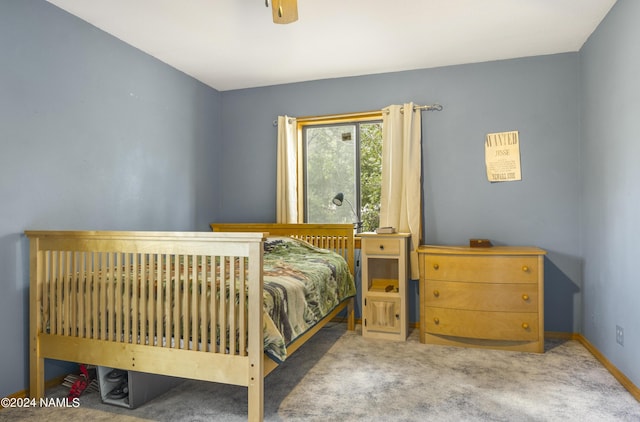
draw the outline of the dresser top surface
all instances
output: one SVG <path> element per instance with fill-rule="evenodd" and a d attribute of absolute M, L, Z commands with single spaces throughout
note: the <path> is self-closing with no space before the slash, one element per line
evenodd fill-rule
<path fill-rule="evenodd" d="M 367 238 L 367 237 L 372 238 L 393 237 L 409 237 L 412 235 L 409 233 L 398 232 L 390 233 L 383 233 L 367 232 L 364 232 L 356 234 L 356 237 Z"/>
<path fill-rule="evenodd" d="M 545 255 L 546 251 L 537 247 L 525 246 L 503 246 L 481 247 L 457 246 L 431 245 L 420 245 L 416 251 L 420 254 L 430 254 L 467 255 Z"/>

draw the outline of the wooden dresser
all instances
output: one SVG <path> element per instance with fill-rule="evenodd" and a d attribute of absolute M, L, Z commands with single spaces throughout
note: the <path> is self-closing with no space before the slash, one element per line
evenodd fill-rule
<path fill-rule="evenodd" d="M 533 247 L 516 247 L 498 246 L 487 248 L 474 248 L 462 246 L 432 246 L 426 245 L 418 248 L 420 267 L 420 339 L 423 343 L 544 353 L 544 260 L 545 250 Z"/>

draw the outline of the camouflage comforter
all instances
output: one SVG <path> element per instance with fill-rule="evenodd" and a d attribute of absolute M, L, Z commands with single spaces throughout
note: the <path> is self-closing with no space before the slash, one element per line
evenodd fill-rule
<path fill-rule="evenodd" d="M 286 237 L 269 237 L 264 245 L 264 290 L 265 330 L 264 339 L 265 353 L 278 362 L 284 361 L 287 355 L 286 347 L 313 326 L 343 301 L 354 296 L 356 292 L 354 280 L 344 259 L 335 253 L 315 247 L 306 242 Z"/>

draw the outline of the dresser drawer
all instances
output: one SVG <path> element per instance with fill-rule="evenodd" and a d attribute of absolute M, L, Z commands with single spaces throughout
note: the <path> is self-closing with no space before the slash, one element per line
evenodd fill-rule
<path fill-rule="evenodd" d="M 401 242 L 407 240 L 403 239 L 397 238 L 373 237 L 367 237 L 366 240 L 364 238 L 363 246 L 364 252 L 369 255 L 396 255 L 400 254 Z"/>
<path fill-rule="evenodd" d="M 518 312 L 536 313 L 538 309 L 538 285 L 531 283 L 523 283 L 507 284 L 455 282 L 432 280 L 427 280 L 425 302 L 427 306 L 468 310 L 489 311 Z"/>
<path fill-rule="evenodd" d="M 445 280 L 471 282 L 514 283 L 538 283 L 538 257 L 532 256 L 478 256 L 474 255 L 468 256 L 446 255 L 425 255 L 425 278 L 433 280 Z"/>
<path fill-rule="evenodd" d="M 534 341 L 538 339 L 538 313 L 485 312 L 440 308 L 426 306 L 425 328 L 426 333 L 477 339 L 523 341 Z"/>

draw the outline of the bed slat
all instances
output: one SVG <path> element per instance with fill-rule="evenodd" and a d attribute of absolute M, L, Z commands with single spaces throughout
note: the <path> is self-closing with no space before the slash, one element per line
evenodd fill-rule
<path fill-rule="evenodd" d="M 226 321 L 227 313 L 227 301 L 223 300 L 227 297 L 226 272 L 225 257 L 220 257 L 219 274 L 219 281 L 220 295 L 217 301 L 219 309 L 219 332 L 220 352 L 225 351 L 227 348 Z"/>

